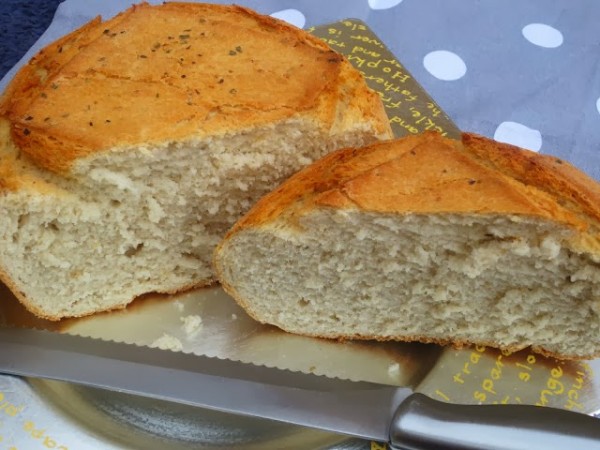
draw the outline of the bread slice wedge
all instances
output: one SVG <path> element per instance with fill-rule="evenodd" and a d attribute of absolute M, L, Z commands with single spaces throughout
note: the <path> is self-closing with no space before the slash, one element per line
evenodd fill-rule
<path fill-rule="evenodd" d="M 428 133 L 368 146 L 339 150 L 308 166 L 258 202 L 229 232 L 214 252 L 214 265 L 223 288 L 255 319 L 294 333 L 328 338 L 415 341 L 457 345 L 477 344 L 515 351 L 527 347 L 544 354 L 565 359 L 590 358 L 600 354 L 600 185 L 566 162 L 466 133 L 459 142 Z"/>
<path fill-rule="evenodd" d="M 300 168 L 334 149 L 391 138 L 391 130 L 379 96 L 368 88 L 358 71 L 320 40 L 299 29 L 241 7 L 186 3 L 166 3 L 157 7 L 142 3 L 105 22 L 98 18 L 40 51 L 16 76 L 0 100 L 0 277 L 32 313 L 52 320 L 123 307 L 138 295 L 150 292 L 173 292 L 214 282 L 210 256 L 221 237 L 254 202 Z"/>

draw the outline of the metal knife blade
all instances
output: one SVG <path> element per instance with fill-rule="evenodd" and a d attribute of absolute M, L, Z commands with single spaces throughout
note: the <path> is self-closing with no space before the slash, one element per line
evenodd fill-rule
<path fill-rule="evenodd" d="M 270 419 L 390 443 L 395 449 L 520 449 L 543 448 L 548 450 L 568 448 L 584 448 L 588 450 L 600 450 L 600 422 L 595 418 L 562 410 L 522 405 L 458 405 L 439 402 L 405 388 L 343 380 L 214 358 L 35 330 L 0 327 L 0 372 L 15 375 L 53 379 L 233 413 Z"/>
<path fill-rule="evenodd" d="M 0 327 L 0 372 L 14 375 L 52 379 L 233 413 L 276 420 L 368 439 L 383 441 L 388 440 L 388 425 L 396 408 L 412 391 L 408 389 L 363 382 L 354 382 L 254 365 L 240 362 L 133 345 L 36 330 Z"/>

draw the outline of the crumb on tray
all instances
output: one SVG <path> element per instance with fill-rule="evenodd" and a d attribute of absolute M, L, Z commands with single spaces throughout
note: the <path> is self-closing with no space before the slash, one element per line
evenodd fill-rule
<path fill-rule="evenodd" d="M 150 346 L 164 350 L 180 351 L 184 348 L 180 340 L 173 336 L 163 332 L 163 335 L 154 341 Z"/>
<path fill-rule="evenodd" d="M 396 378 L 399 376 L 400 372 L 400 367 L 399 363 L 391 363 L 388 368 L 388 375 L 392 378 Z"/>
<path fill-rule="evenodd" d="M 180 318 L 183 324 L 182 327 L 188 337 L 194 336 L 200 329 L 202 325 L 202 320 L 201 316 L 197 315 L 189 315 Z"/>

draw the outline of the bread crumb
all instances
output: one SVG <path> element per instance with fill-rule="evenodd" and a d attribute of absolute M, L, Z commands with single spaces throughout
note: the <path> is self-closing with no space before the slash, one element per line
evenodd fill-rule
<path fill-rule="evenodd" d="M 188 315 L 180 318 L 183 323 L 182 328 L 185 332 L 188 337 L 194 336 L 200 329 L 202 325 L 202 320 L 201 316 L 197 315 Z"/>
<path fill-rule="evenodd" d="M 388 374 L 390 378 L 396 378 L 399 376 L 400 372 L 400 367 L 399 363 L 391 363 L 388 368 Z"/>
<path fill-rule="evenodd" d="M 237 316 L 234 312 L 232 315 L 231 313 L 231 318 L 232 320 L 236 320 L 237 318 Z"/>
<path fill-rule="evenodd" d="M 164 332 L 161 337 L 155 340 L 150 346 L 151 347 L 158 348 L 164 350 L 181 351 L 183 348 L 181 341 L 175 337 Z"/>
<path fill-rule="evenodd" d="M 173 302 L 173 304 L 179 312 L 182 312 L 184 309 L 184 305 L 180 300 L 176 300 L 178 301 Z"/>

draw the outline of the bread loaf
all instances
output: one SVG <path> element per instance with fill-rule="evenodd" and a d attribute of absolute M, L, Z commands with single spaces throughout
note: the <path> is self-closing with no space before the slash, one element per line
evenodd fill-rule
<path fill-rule="evenodd" d="M 214 281 L 210 255 L 220 238 L 255 201 L 301 167 L 337 148 L 391 138 L 391 132 L 379 96 L 368 88 L 361 76 L 345 59 L 316 38 L 292 26 L 241 7 L 202 4 L 168 3 L 158 6 L 140 4 L 105 22 L 98 18 L 40 51 L 14 78 L 0 101 L 0 277 L 33 313 L 53 320 L 121 307 L 146 292 L 175 292 Z"/>
<path fill-rule="evenodd" d="M 329 338 L 417 341 L 459 345 L 478 344 L 514 351 L 524 348 L 561 358 L 590 358 L 600 353 L 600 186 L 568 163 L 471 134 L 464 134 L 460 143 L 431 133 L 357 148 L 338 150 L 304 169 L 257 203 L 231 230 L 217 248 L 214 258 L 216 271 L 225 290 L 256 320 L 277 326 L 290 332 Z"/>

